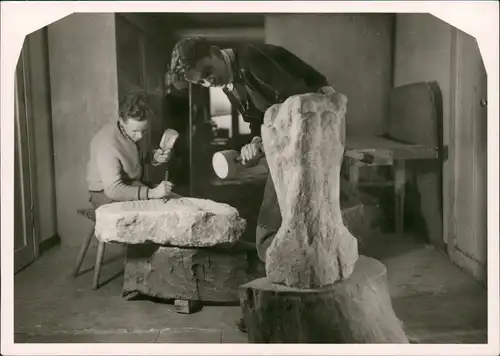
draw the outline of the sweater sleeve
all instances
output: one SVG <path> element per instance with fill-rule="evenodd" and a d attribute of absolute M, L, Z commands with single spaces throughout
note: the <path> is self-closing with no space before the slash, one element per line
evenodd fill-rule
<path fill-rule="evenodd" d="M 148 199 L 149 188 L 145 185 L 135 186 L 128 185 L 123 182 L 121 172 L 121 164 L 114 149 L 110 147 L 107 147 L 98 153 L 97 164 L 104 188 L 105 194 L 110 198 L 115 201 L 146 200 Z"/>

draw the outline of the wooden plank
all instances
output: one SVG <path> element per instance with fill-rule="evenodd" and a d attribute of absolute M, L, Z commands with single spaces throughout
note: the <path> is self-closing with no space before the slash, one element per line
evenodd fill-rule
<path fill-rule="evenodd" d="M 384 166 L 393 165 L 393 155 L 392 151 L 384 149 L 363 149 L 361 150 L 346 150 L 344 157 L 348 157 L 350 165 L 365 166 Z"/>
<path fill-rule="evenodd" d="M 417 82 L 396 87 L 391 90 L 389 103 L 388 128 L 387 133 L 393 138 L 403 142 L 419 144 L 431 147 L 439 145 L 438 132 L 438 128 L 439 120 L 443 120 L 438 114 L 437 105 L 441 103 L 438 94 L 430 83 L 424 82 Z"/>
<path fill-rule="evenodd" d="M 436 159 L 438 155 L 437 147 L 411 144 L 406 144 L 378 136 L 348 136 L 346 144 L 346 152 L 351 152 L 351 154 L 367 152 L 381 156 L 386 156 L 388 151 L 392 153 L 392 159 Z"/>
<path fill-rule="evenodd" d="M 457 157 L 456 154 L 456 122 L 460 107 L 459 105 L 460 91 L 459 81 L 460 73 L 459 69 L 461 65 L 459 53 L 459 29 L 453 28 L 451 32 L 451 73 L 450 94 L 449 129 L 448 155 L 443 172 L 443 193 L 442 197 L 443 205 L 443 243 L 451 250 L 456 236 L 457 226 L 455 217 L 456 207 L 456 187 L 455 166 Z"/>
<path fill-rule="evenodd" d="M 95 222 L 95 209 L 93 208 L 81 208 L 83 209 L 78 209 L 77 212 L 80 215 L 87 218 L 88 219 Z"/>
<path fill-rule="evenodd" d="M 450 142 L 450 161 L 454 168 L 449 179 L 450 188 L 448 192 L 450 196 L 449 205 L 447 233 L 448 237 L 447 242 L 450 259 L 456 264 L 464 269 L 482 283 L 486 280 L 487 264 L 487 201 L 486 182 L 484 178 L 486 167 L 486 113 L 481 105 L 481 100 L 486 94 L 486 74 L 477 45 L 472 37 L 456 31 L 454 41 L 456 57 L 454 83 L 454 102 L 451 121 L 453 130 L 449 135 L 455 139 Z"/>
<path fill-rule="evenodd" d="M 404 213 L 405 199 L 406 177 L 406 164 L 405 160 L 397 160 L 395 163 L 395 176 L 394 180 L 395 196 L 395 208 L 394 206 L 395 214 L 395 232 L 401 235 L 404 233 Z"/>

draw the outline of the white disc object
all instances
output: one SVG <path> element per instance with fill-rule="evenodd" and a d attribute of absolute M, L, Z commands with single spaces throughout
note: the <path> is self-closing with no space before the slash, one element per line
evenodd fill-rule
<path fill-rule="evenodd" d="M 224 179 L 228 176 L 229 170 L 228 163 L 226 159 L 222 153 L 218 152 L 213 155 L 212 163 L 213 167 L 213 168 L 216 174 L 219 178 Z"/>
<path fill-rule="evenodd" d="M 231 150 L 227 150 L 225 151 L 216 152 L 213 156 L 212 161 L 212 165 L 214 170 L 216 174 L 219 178 L 224 179 L 231 178 L 235 174 L 236 170 L 237 161 L 237 157 L 239 157 L 239 152 Z"/>

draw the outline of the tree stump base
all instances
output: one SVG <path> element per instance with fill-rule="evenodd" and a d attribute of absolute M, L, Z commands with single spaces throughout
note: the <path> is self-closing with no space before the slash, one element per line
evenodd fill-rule
<path fill-rule="evenodd" d="M 271 283 L 267 277 L 254 280 L 240 287 L 240 304 L 242 309 L 250 343 L 409 343 L 400 321 L 395 315 L 388 290 L 385 266 L 380 261 L 360 255 L 350 278 L 320 289 L 299 289 Z"/>

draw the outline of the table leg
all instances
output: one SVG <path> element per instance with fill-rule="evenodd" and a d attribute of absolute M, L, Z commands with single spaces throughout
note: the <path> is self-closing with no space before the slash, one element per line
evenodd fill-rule
<path fill-rule="evenodd" d="M 349 174 L 349 182 L 353 184 L 356 187 L 359 181 L 359 167 L 356 163 L 351 161 L 350 163 L 349 161 L 349 171 L 348 176 Z"/>
<path fill-rule="evenodd" d="M 395 176 L 395 185 L 394 183 L 395 191 L 395 229 L 396 233 L 400 234 L 404 234 L 404 215 L 405 193 L 406 173 L 405 160 L 397 160 L 394 162 Z"/>

